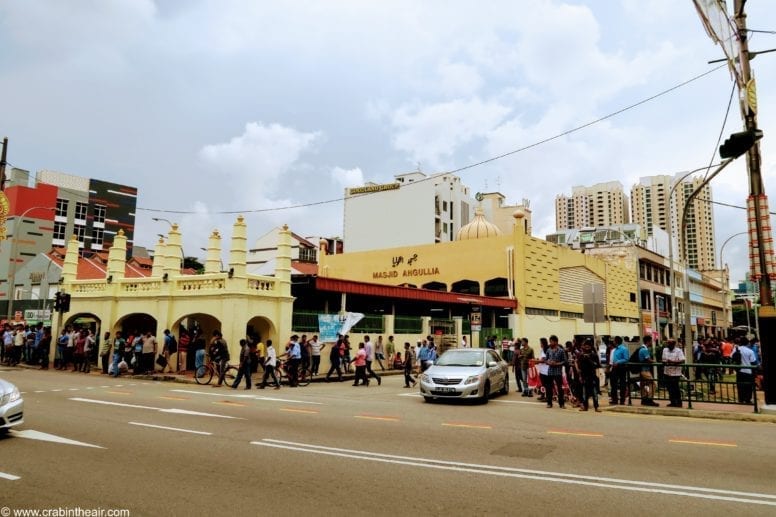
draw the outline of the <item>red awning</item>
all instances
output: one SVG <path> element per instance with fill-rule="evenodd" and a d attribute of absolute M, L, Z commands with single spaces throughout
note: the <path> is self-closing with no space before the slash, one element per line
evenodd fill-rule
<path fill-rule="evenodd" d="M 517 308 L 517 301 L 513 299 L 483 296 L 398 286 L 391 286 L 324 277 L 316 277 L 315 282 L 318 290 L 398 299 L 415 300 L 454 304 L 466 304 L 513 309 Z"/>

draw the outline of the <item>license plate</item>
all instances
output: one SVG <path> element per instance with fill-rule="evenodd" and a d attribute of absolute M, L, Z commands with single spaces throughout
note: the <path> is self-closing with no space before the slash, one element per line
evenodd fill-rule
<path fill-rule="evenodd" d="M 452 387 L 441 387 L 437 388 L 437 391 L 447 393 L 452 393 L 456 391 L 456 389 Z"/>

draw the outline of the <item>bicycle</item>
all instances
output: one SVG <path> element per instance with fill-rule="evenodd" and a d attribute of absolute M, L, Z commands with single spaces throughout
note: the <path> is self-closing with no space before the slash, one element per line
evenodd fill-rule
<path fill-rule="evenodd" d="M 278 380 L 278 382 L 282 384 L 284 380 L 290 385 L 290 379 L 287 368 L 288 360 L 284 361 L 278 360 L 275 370 Z M 304 367 L 300 364 L 297 371 L 298 375 L 298 386 L 308 386 L 312 379 L 312 370 L 308 367 Z"/>
<path fill-rule="evenodd" d="M 197 384 L 204 385 L 210 384 L 211 381 L 214 375 L 218 378 L 220 374 L 218 364 L 214 362 L 209 362 L 196 369 L 194 377 Z M 238 368 L 232 365 L 227 364 L 224 379 L 223 385 L 231 387 L 237 376 L 238 372 Z"/>

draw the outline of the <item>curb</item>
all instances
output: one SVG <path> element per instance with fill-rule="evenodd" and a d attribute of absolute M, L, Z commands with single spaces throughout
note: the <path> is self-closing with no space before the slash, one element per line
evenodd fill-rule
<path fill-rule="evenodd" d="M 699 409 L 666 409 L 660 408 L 638 407 L 613 406 L 608 408 L 602 408 L 609 412 L 676 417 L 701 418 L 734 421 L 769 423 L 776 423 L 776 415 L 772 414 L 752 413 L 741 413 L 721 411 L 714 411 Z"/>

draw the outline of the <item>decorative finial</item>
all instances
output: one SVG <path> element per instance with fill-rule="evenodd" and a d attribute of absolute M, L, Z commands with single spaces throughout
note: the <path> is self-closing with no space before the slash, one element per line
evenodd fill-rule
<path fill-rule="evenodd" d="M 125 233 L 123 229 L 119 229 L 117 233 L 119 237 L 120 236 L 124 236 L 125 234 Z"/>

